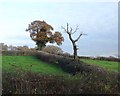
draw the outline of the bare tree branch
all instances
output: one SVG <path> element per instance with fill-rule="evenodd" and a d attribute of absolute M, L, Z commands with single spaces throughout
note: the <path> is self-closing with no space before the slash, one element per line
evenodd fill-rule
<path fill-rule="evenodd" d="M 70 28 L 70 34 L 71 32 L 71 35 L 73 30 L 71 26 Z"/>
<path fill-rule="evenodd" d="M 80 39 L 80 37 L 83 35 L 88 35 L 84 33 L 81 33 L 76 40 L 73 41 L 76 42 Z"/>
<path fill-rule="evenodd" d="M 83 34 L 80 34 L 78 38 L 75 40 L 73 41 L 76 42 L 77 42 Z"/>
<path fill-rule="evenodd" d="M 73 33 L 72 31 L 72 35 L 73 34 L 79 29 L 78 25 Z"/>
<path fill-rule="evenodd" d="M 88 34 L 82 33 L 83 35 L 87 35 Z"/>
<path fill-rule="evenodd" d="M 69 37 L 73 44 L 74 40 L 72 38 L 71 34 L 69 33 L 68 32 Z"/>
<path fill-rule="evenodd" d="M 67 22 L 67 28 L 66 28 L 62 26 L 61 25 L 62 30 L 63 28 L 65 32 L 69 34 L 73 33 L 72 32 L 72 28 L 70 27 L 71 28 L 69 32 L 69 24 Z"/>
<path fill-rule="evenodd" d="M 69 24 L 67 22 L 67 33 L 71 33 L 69 31 Z"/>
<path fill-rule="evenodd" d="M 66 33 L 68 31 L 62 26 L 61 25 L 62 30 L 63 28 Z"/>

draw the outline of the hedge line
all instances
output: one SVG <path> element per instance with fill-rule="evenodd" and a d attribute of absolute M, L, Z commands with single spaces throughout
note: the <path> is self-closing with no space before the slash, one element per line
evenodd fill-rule
<path fill-rule="evenodd" d="M 40 51 L 36 54 L 37 58 L 40 58 L 38 59 L 42 60 L 51 64 L 52 62 L 52 64 L 56 64 L 60 66 L 63 70 L 71 74 L 75 75 L 75 74 L 80 72 L 88 75 L 92 73 L 95 73 L 103 75 L 108 74 L 116 74 L 118 73 L 114 72 L 111 73 L 104 69 L 104 68 L 96 66 L 97 65 L 90 65 L 83 62 L 79 60 L 79 62 L 75 62 L 73 59 L 73 58 L 66 57 L 57 55 L 51 54 L 44 52 Z"/>
<path fill-rule="evenodd" d="M 39 51 L 40 52 L 34 51 L 2 51 L 2 55 L 5 56 L 30 56 L 38 54 L 36 53 L 43 54 L 43 53 L 49 55 L 50 55 L 50 54 L 45 52 Z M 78 58 L 83 59 L 87 59 L 100 60 L 111 61 L 120 62 L 120 58 L 106 57 L 99 57 L 95 58 L 80 56 L 78 56 Z M 73 56 L 71 55 L 69 56 L 65 54 L 59 54 L 55 56 L 59 57 L 60 56 L 61 57 L 68 57 L 73 58 Z M 52 54 L 52 55 L 56 55 L 54 54 Z M 58 56 L 58 55 L 59 55 L 59 56 Z"/>
<path fill-rule="evenodd" d="M 46 62 L 51 63 L 55 63 L 53 64 L 57 63 L 59 63 L 57 62 L 61 60 L 65 57 L 59 55 L 51 54 L 41 51 L 40 51 L 36 53 L 36 57 Z"/>
<path fill-rule="evenodd" d="M 36 54 L 38 52 L 32 51 L 2 51 L 2 55 L 5 56 L 31 56 Z"/>
<path fill-rule="evenodd" d="M 116 76 L 112 75 L 113 76 L 109 75 L 105 76 L 103 75 L 99 76 L 99 75 L 95 73 L 88 76 L 84 76 L 79 80 L 72 80 L 64 79 L 63 77 L 49 76 L 47 74 L 47 76 L 34 73 L 28 72 L 29 73 L 25 73 L 20 76 L 20 73 L 16 72 L 15 74 L 8 73 L 4 73 L 3 76 L 2 81 L 3 79 L 3 89 L 2 91 L 3 95 L 8 94 L 16 94 L 20 95 L 34 94 L 55 94 L 53 95 L 62 94 L 72 94 L 70 95 L 79 94 L 104 94 L 112 94 L 110 95 L 120 94 L 119 90 L 120 90 L 119 86 L 120 82 L 118 82 L 118 78 Z M 77 76 L 81 76 L 80 74 Z"/>

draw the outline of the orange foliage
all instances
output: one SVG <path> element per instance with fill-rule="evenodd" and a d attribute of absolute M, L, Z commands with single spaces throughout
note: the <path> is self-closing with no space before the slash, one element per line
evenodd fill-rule
<path fill-rule="evenodd" d="M 35 41 L 37 45 L 39 41 L 40 44 L 42 41 L 42 45 L 44 42 L 44 45 L 49 42 L 52 43 L 56 42 L 58 44 L 56 45 L 61 45 L 62 43 L 63 40 L 64 42 L 64 38 L 63 38 L 61 33 L 60 32 L 56 32 L 53 34 L 51 30 L 53 30 L 53 27 L 45 22 L 46 21 L 41 21 L 38 20 L 31 22 L 31 24 L 29 24 L 28 29 L 25 30 L 28 31 L 29 31 L 31 39 Z"/>

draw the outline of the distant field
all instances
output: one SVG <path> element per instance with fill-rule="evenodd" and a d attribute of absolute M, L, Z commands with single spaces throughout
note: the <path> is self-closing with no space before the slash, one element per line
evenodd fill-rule
<path fill-rule="evenodd" d="M 17 68 L 20 69 L 28 71 L 37 72 L 43 74 L 60 75 L 65 74 L 66 74 L 60 67 L 52 65 L 53 64 L 48 64 L 32 56 L 2 56 L 2 67 L 3 71 L 7 71 L 6 72 L 10 71 L 14 71 L 16 69 L 17 71 Z"/>
<path fill-rule="evenodd" d="M 85 59 L 81 59 L 81 61 L 85 62 L 85 63 L 97 65 L 102 67 L 110 71 L 113 71 L 118 72 L 118 67 L 119 69 L 118 64 L 118 62 L 109 61 L 97 60 Z"/>

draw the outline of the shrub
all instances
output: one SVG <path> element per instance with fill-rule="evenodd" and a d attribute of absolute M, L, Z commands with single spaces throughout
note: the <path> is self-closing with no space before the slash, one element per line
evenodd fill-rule
<path fill-rule="evenodd" d="M 67 72 L 74 75 L 75 73 L 76 75 L 77 70 L 76 69 L 76 65 L 77 65 L 74 61 L 73 59 L 68 58 L 64 58 L 60 60 L 59 59 L 59 64 L 62 69 Z"/>
<path fill-rule="evenodd" d="M 62 54 L 63 52 L 61 48 L 56 46 L 50 45 L 46 46 L 43 50 L 42 48 L 42 51 L 52 54 Z"/>
<path fill-rule="evenodd" d="M 55 64 L 56 63 L 61 59 L 64 57 L 62 56 L 57 55 L 53 54 L 50 54 L 45 52 L 39 51 L 38 53 L 37 51 L 36 57 L 46 62 Z"/>
<path fill-rule="evenodd" d="M 62 54 L 64 55 L 62 56 L 69 57 L 70 57 L 70 54 L 67 52 L 66 52 Z"/>

